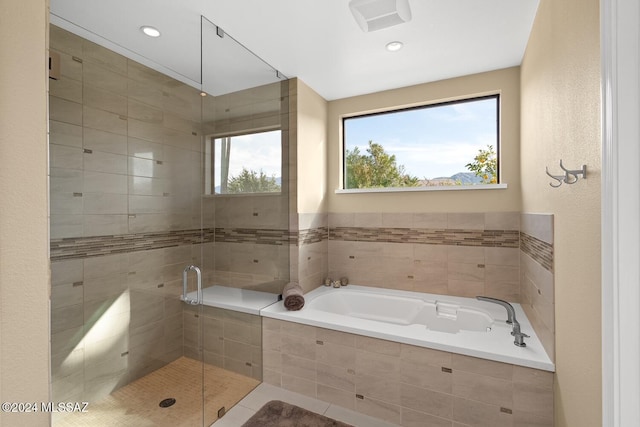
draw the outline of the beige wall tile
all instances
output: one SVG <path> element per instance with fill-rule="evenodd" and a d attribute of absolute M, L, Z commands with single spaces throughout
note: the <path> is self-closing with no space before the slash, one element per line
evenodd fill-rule
<path fill-rule="evenodd" d="M 137 157 L 154 160 L 164 160 L 164 146 L 161 144 L 148 141 L 140 139 L 129 137 L 128 140 L 128 155 L 135 157 Z"/>
<path fill-rule="evenodd" d="M 50 120 L 49 123 L 50 130 L 49 135 L 49 142 L 53 145 L 63 145 L 82 148 L 83 144 L 82 135 L 82 127 L 80 126 L 67 123 Z"/>
<path fill-rule="evenodd" d="M 448 225 L 447 217 L 447 213 L 413 213 L 413 228 L 432 229 L 446 229 Z"/>
<path fill-rule="evenodd" d="M 83 184 L 82 192 L 91 193 L 96 193 L 100 192 L 118 194 L 127 194 L 127 178 L 125 175 L 90 171 L 85 171 L 83 174 Z"/>
<path fill-rule="evenodd" d="M 125 96 L 127 95 L 127 79 L 122 75 L 109 70 L 98 64 L 90 62 L 83 62 L 83 83 L 118 95 Z"/>
<path fill-rule="evenodd" d="M 83 123 L 82 104 L 73 102 L 53 96 L 49 96 L 49 116 L 50 120 L 81 126 Z"/>
<path fill-rule="evenodd" d="M 85 171 L 90 171 L 117 174 L 127 174 L 127 157 L 120 155 L 96 151 L 91 153 L 84 153 L 83 156 L 84 167 Z"/>
<path fill-rule="evenodd" d="M 453 395 L 503 407 L 513 408 L 513 400 L 512 396 L 513 390 L 511 381 L 496 378 L 472 373 L 454 369 L 453 374 Z"/>
<path fill-rule="evenodd" d="M 356 393 L 365 397 L 365 398 L 372 398 L 387 403 L 391 403 L 395 405 L 400 405 L 400 383 L 397 381 L 393 381 L 374 375 L 358 374 L 355 379 Z"/>
<path fill-rule="evenodd" d="M 286 354 L 282 354 L 282 372 L 284 375 L 302 378 L 316 382 L 316 368 L 315 361 L 308 359 L 294 356 Z"/>
<path fill-rule="evenodd" d="M 49 93 L 53 96 L 70 101 L 78 103 L 81 103 L 83 98 L 82 89 L 82 83 L 76 80 L 64 78 L 57 80 L 50 79 L 49 83 Z"/>
<path fill-rule="evenodd" d="M 435 391 L 420 388 L 407 384 L 402 384 L 401 389 L 401 403 L 403 407 L 407 407 L 414 410 L 418 410 L 438 417 L 451 419 L 453 408 L 453 396 Z"/>
<path fill-rule="evenodd" d="M 355 410 L 355 402 L 356 398 L 354 393 L 334 388 L 321 384 L 317 384 L 317 399 L 333 404 L 338 405 L 344 408 Z"/>
<path fill-rule="evenodd" d="M 439 366 L 433 365 L 421 360 L 401 359 L 400 366 L 400 380 L 405 383 L 424 388 L 450 394 L 452 391 L 452 373 L 441 370 L 443 367 L 450 368 L 450 364 Z"/>
<path fill-rule="evenodd" d="M 315 382 L 300 378 L 283 374 L 281 377 L 281 382 L 282 388 L 298 393 L 315 398 L 317 397 L 316 390 L 316 384 Z"/>
<path fill-rule="evenodd" d="M 479 267 L 478 264 L 472 263 L 452 262 L 448 262 L 448 280 L 469 281 L 484 281 L 485 277 L 485 267 Z"/>
<path fill-rule="evenodd" d="M 83 169 L 83 154 L 82 149 L 73 147 L 51 144 L 50 147 L 50 165 L 52 168 Z"/>
<path fill-rule="evenodd" d="M 127 98 L 119 94 L 90 85 L 85 85 L 83 88 L 83 93 L 82 102 L 87 106 L 106 111 L 119 115 L 126 116 L 127 114 Z"/>
<path fill-rule="evenodd" d="M 397 357 L 400 356 L 400 343 L 389 341 L 368 337 L 357 335 L 356 338 L 356 345 L 357 349 L 380 354 Z"/>
<path fill-rule="evenodd" d="M 356 369 L 356 352 L 355 348 L 327 342 L 322 345 L 316 345 L 315 347 L 317 361 L 328 365 L 339 366 L 346 369 Z"/>
<path fill-rule="evenodd" d="M 479 230 L 485 229 L 485 226 L 484 222 L 485 218 L 483 213 L 447 213 L 447 228 L 452 229 Z"/>
<path fill-rule="evenodd" d="M 479 247 L 451 246 L 447 246 L 447 261 L 450 263 L 473 264 L 485 264 L 485 248 Z"/>
<path fill-rule="evenodd" d="M 61 214 L 63 215 L 50 214 L 50 238 L 54 239 L 70 237 L 81 237 L 83 234 L 83 215 L 69 215 Z"/>
<path fill-rule="evenodd" d="M 85 105 L 83 108 L 83 126 L 90 128 L 114 133 L 126 136 L 127 134 L 127 121 L 126 116 L 116 114 L 91 107 Z"/>
<path fill-rule="evenodd" d="M 512 380 L 514 367 L 513 365 L 457 354 L 452 354 L 452 366 L 455 371 L 464 371 L 510 381 Z"/>
<path fill-rule="evenodd" d="M 485 229 L 488 230 L 516 230 L 516 231 L 520 229 L 520 212 L 485 212 Z"/>
<path fill-rule="evenodd" d="M 88 62 L 97 64 L 111 71 L 124 75 L 127 71 L 127 59 L 121 55 L 114 52 L 97 44 L 83 39 L 82 48 L 83 60 Z"/>
<path fill-rule="evenodd" d="M 514 427 L 513 415 L 500 412 L 500 407 L 479 402 L 465 399 L 458 397 L 454 397 L 453 415 L 453 419 L 466 425 L 476 427 Z"/>
<path fill-rule="evenodd" d="M 478 295 L 484 294 L 485 288 L 484 281 L 456 280 L 448 279 L 448 290 L 447 294 L 451 295 L 467 297 L 472 298 Z"/>
<path fill-rule="evenodd" d="M 401 409 L 400 406 L 380 401 L 370 398 L 366 398 L 362 399 L 356 398 L 356 410 L 367 415 L 394 423 L 399 425 L 401 418 L 400 413 Z"/>
<path fill-rule="evenodd" d="M 281 338 L 282 342 L 281 347 L 283 353 L 314 360 L 316 359 L 316 348 L 315 339 L 298 337 L 286 334 L 283 334 Z"/>
<path fill-rule="evenodd" d="M 368 375 L 377 376 L 392 381 L 396 381 L 400 372 L 400 362 L 398 358 L 379 354 L 366 352 L 359 349 L 356 354 L 356 375 Z"/>
<path fill-rule="evenodd" d="M 517 248 L 509 248 L 491 247 L 484 249 L 485 253 L 485 264 L 490 265 L 513 266 L 519 266 L 520 264 L 519 256 L 520 250 Z"/>
<path fill-rule="evenodd" d="M 83 39 L 78 36 L 59 27 L 52 25 L 50 27 L 50 47 L 65 53 L 79 57 L 82 57 L 82 45 Z"/>
<path fill-rule="evenodd" d="M 355 393 L 356 381 L 355 372 L 352 368 L 336 365 L 330 365 L 320 362 L 316 362 L 317 382 L 335 389 L 338 389 L 352 393 Z"/>
<path fill-rule="evenodd" d="M 355 348 L 356 344 L 356 335 L 322 328 L 316 328 L 316 339 L 327 343 L 339 344 L 343 346 L 351 347 Z"/>
<path fill-rule="evenodd" d="M 83 322 L 83 311 L 82 304 L 76 304 L 74 305 L 66 306 L 54 309 L 51 310 L 51 331 L 53 334 L 77 327 L 82 326 Z"/>
<path fill-rule="evenodd" d="M 127 214 L 127 196 L 120 194 L 98 193 L 87 193 L 83 195 L 84 202 L 83 213 L 86 214 Z"/>
<path fill-rule="evenodd" d="M 452 421 L 427 414 L 426 413 L 413 410 L 406 408 L 402 408 L 401 419 L 401 425 L 405 427 L 452 427 Z"/>
<path fill-rule="evenodd" d="M 544 214 L 522 213 L 521 216 L 521 231 L 531 236 L 548 243 L 553 244 L 554 240 L 553 231 L 554 233 L 554 224 L 553 226 L 554 219 L 552 214 Z"/>

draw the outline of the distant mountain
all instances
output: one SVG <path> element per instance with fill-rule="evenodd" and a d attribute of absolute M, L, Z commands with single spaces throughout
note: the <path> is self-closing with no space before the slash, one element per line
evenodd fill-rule
<path fill-rule="evenodd" d="M 473 185 L 482 183 L 482 179 L 474 174 L 476 173 L 466 172 L 461 172 L 455 174 L 450 177 L 439 177 L 420 181 L 420 186 L 444 186 L 467 185 Z"/>
<path fill-rule="evenodd" d="M 459 180 L 463 185 L 476 184 L 482 184 L 482 178 L 477 176 L 472 172 L 460 172 L 451 176 L 450 179 L 457 181 Z"/>

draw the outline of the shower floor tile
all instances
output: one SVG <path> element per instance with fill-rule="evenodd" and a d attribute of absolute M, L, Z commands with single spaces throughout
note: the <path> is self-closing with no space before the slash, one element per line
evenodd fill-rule
<path fill-rule="evenodd" d="M 203 426 L 202 398 L 203 394 L 203 371 L 201 362 L 185 357 L 181 358 L 121 388 L 97 402 L 90 402 L 86 413 L 71 413 L 54 422 L 54 427 L 80 426 L 84 427 L 115 426 Z M 218 410 L 223 406 L 227 411 L 261 383 L 259 381 L 212 365 L 204 364 L 204 375 L 205 425 L 209 425 L 218 419 Z M 177 403 L 167 408 L 160 407 L 158 403 L 167 398 L 175 398 Z"/>

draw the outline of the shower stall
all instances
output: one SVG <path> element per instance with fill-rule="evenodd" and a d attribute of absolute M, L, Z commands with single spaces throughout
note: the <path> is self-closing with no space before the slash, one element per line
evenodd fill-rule
<path fill-rule="evenodd" d="M 52 401 L 57 402 L 88 402 L 87 413 L 53 414 L 53 425 L 210 425 L 262 381 L 261 319 L 255 308 L 243 306 L 244 295 L 259 296 L 273 302 L 290 276 L 290 212 L 295 211 L 289 198 L 290 91 L 287 79 L 206 18 L 201 17 L 201 69 L 199 85 L 189 85 L 98 44 L 73 32 L 74 24 L 55 16 L 50 29 L 50 50 L 60 58 L 60 77 L 50 81 L 50 135 L 51 367 Z"/>

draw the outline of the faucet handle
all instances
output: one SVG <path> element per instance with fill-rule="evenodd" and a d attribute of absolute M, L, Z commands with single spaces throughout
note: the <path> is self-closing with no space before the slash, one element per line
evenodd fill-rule
<path fill-rule="evenodd" d="M 518 331 L 519 332 L 512 332 L 511 335 L 513 335 L 515 339 L 514 340 L 514 344 L 519 347 L 526 347 L 526 343 L 524 342 L 524 338 L 529 338 L 529 335 L 526 334 Z"/>

